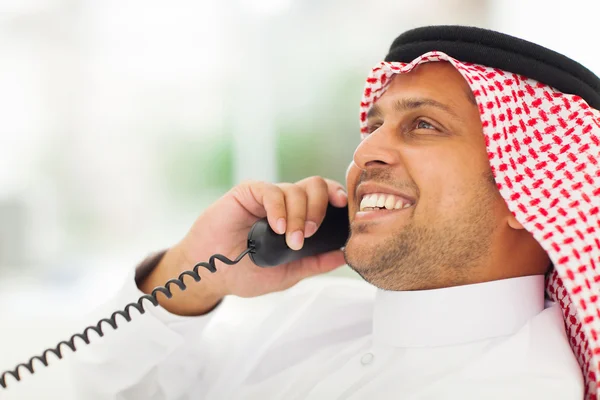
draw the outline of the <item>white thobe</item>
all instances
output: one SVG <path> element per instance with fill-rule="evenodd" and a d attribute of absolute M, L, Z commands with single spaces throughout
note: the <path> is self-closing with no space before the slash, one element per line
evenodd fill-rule
<path fill-rule="evenodd" d="M 544 301 L 544 276 L 532 276 L 435 290 L 399 292 L 381 291 L 364 281 L 342 278 L 318 277 L 305 280 L 289 290 L 249 299 L 228 297 L 210 314 L 198 317 L 174 316 L 161 307 L 151 307 L 145 315 L 134 313 L 132 322 L 119 321 L 120 327 L 106 336 L 79 350 L 74 371 L 82 399 L 162 399 L 261 399 L 371 399 L 540 399 L 581 400 L 583 396 L 582 374 L 568 343 L 559 306 Z M 105 306 L 106 315 L 141 296 L 132 276 L 115 299 Z"/>

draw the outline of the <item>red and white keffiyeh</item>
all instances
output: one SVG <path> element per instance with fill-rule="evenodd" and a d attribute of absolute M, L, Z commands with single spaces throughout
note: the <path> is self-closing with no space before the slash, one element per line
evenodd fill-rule
<path fill-rule="evenodd" d="M 381 97 L 395 74 L 409 72 L 419 64 L 437 61 L 447 61 L 457 69 L 469 84 L 478 104 L 490 163 L 500 192 L 511 211 L 547 252 L 555 267 L 547 280 L 547 294 L 561 306 L 571 346 L 581 366 L 586 384 L 586 399 L 597 399 L 600 394 L 600 262 L 600 112 L 590 107 L 581 97 L 562 93 L 547 85 L 520 75 L 481 65 L 461 62 L 441 52 L 431 51 L 408 63 L 382 62 L 373 68 L 367 79 L 360 107 L 361 136 L 366 134 L 367 112 L 376 100 Z"/>

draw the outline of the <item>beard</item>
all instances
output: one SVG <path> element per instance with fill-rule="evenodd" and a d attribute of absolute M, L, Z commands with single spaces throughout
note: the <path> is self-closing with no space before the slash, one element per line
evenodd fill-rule
<path fill-rule="evenodd" d="M 359 236 L 353 240 L 352 233 L 364 234 L 371 228 L 364 225 L 353 227 L 351 235 L 344 250 L 345 262 L 364 279 L 380 289 L 397 291 L 402 290 L 424 290 L 458 285 L 465 281 L 489 254 L 496 223 L 495 214 L 495 206 L 500 198 L 495 187 L 490 191 L 489 179 L 485 186 L 480 185 L 478 190 L 466 201 L 462 201 L 459 213 L 427 223 L 415 221 L 415 208 L 409 222 L 387 237 L 374 244 L 361 242 Z"/>

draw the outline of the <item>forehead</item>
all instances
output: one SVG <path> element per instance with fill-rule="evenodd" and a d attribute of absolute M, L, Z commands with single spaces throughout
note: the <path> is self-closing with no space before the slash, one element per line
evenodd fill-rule
<path fill-rule="evenodd" d="M 394 75 L 389 86 L 382 96 L 374 103 L 379 107 L 384 108 L 391 102 L 403 98 L 429 98 L 443 102 L 450 106 L 460 107 L 469 104 L 469 99 L 472 95 L 471 89 L 461 74 L 448 62 L 439 61 L 437 62 L 430 62 L 418 65 L 414 69 L 407 73 L 400 73 Z"/>

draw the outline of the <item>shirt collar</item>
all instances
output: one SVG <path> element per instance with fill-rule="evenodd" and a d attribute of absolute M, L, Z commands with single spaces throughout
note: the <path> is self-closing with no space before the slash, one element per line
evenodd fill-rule
<path fill-rule="evenodd" d="M 544 309 L 544 275 L 536 275 L 440 289 L 416 291 L 386 291 L 378 288 L 376 295 L 373 319 L 373 341 L 397 347 L 430 347 L 460 344 L 513 334 L 529 320 Z"/>

